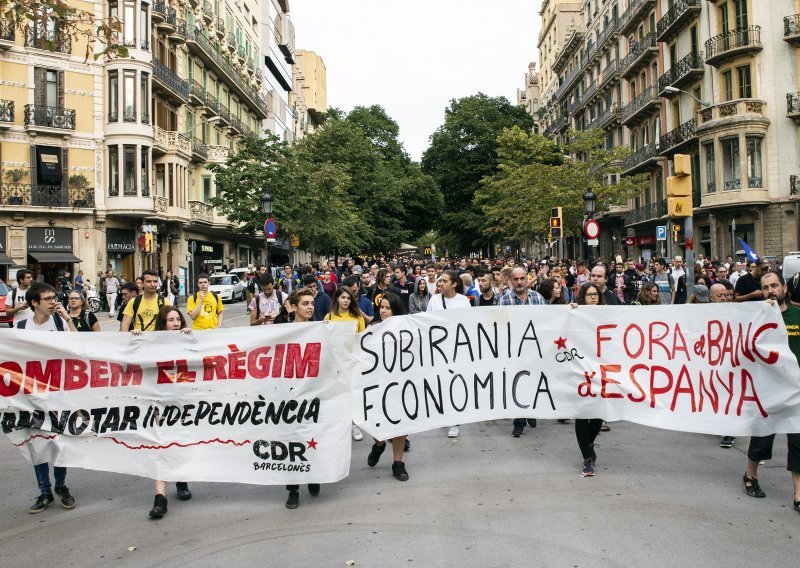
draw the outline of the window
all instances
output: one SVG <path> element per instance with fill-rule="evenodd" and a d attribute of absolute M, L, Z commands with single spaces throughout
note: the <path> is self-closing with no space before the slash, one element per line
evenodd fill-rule
<path fill-rule="evenodd" d="M 58 77 L 58 72 L 53 70 L 47 70 L 46 74 L 45 97 L 45 105 L 49 107 L 58 107 L 59 96 Z"/>
<path fill-rule="evenodd" d="M 723 73 L 723 83 L 725 101 L 729 101 L 733 99 L 733 94 L 734 90 L 733 81 L 732 71 L 728 70 Z"/>
<path fill-rule="evenodd" d="M 149 91 L 149 74 L 143 72 L 140 77 L 140 98 L 142 110 L 141 121 L 144 124 L 149 124 L 150 120 L 148 112 L 148 105 L 150 100 Z"/>
<path fill-rule="evenodd" d="M 136 178 L 136 146 L 132 145 L 124 145 L 123 161 L 123 195 L 137 195 Z"/>
<path fill-rule="evenodd" d="M 752 98 L 752 92 L 751 75 L 750 64 L 737 68 L 738 83 L 739 91 L 739 98 Z"/>
<path fill-rule="evenodd" d="M 140 164 L 140 170 L 142 194 L 143 197 L 150 197 L 149 176 L 149 147 L 141 147 Z"/>
<path fill-rule="evenodd" d="M 135 71 L 123 71 L 123 120 L 126 122 L 136 122 L 136 111 L 135 96 L 136 98 L 135 83 L 136 75 Z"/>
<path fill-rule="evenodd" d="M 161 197 L 165 196 L 165 164 L 156 164 L 155 168 L 156 182 L 156 194 Z"/>
<path fill-rule="evenodd" d="M 763 187 L 762 170 L 762 138 L 755 136 L 746 136 L 747 151 L 748 183 L 748 188 L 759 188 Z"/>
<path fill-rule="evenodd" d="M 123 44 L 126 46 L 136 46 L 136 24 L 137 20 L 135 16 L 135 2 L 131 1 L 126 1 L 123 6 Z"/>
<path fill-rule="evenodd" d="M 211 197 L 211 176 L 202 176 L 202 193 L 201 200 L 206 203 L 208 203 Z"/>
<path fill-rule="evenodd" d="M 113 24 L 114 21 L 119 19 L 119 15 L 118 8 L 116 0 L 111 0 L 109 3 L 109 18 Z M 118 35 L 115 31 L 114 36 L 114 40 L 118 42 Z"/>
<path fill-rule="evenodd" d="M 118 121 L 118 108 L 119 110 L 118 101 L 118 71 L 108 71 L 108 122 L 114 122 Z"/>
<path fill-rule="evenodd" d="M 723 156 L 723 172 L 724 190 L 730 190 L 741 189 L 740 169 L 739 158 L 739 138 L 728 138 L 721 141 Z"/>
<path fill-rule="evenodd" d="M 114 145 L 108 147 L 108 162 L 109 166 L 108 175 L 109 179 L 108 180 L 109 196 L 119 196 L 119 159 L 118 146 Z"/>
<path fill-rule="evenodd" d="M 714 144 L 712 142 L 703 145 L 705 155 L 706 169 L 706 189 L 708 193 L 712 193 L 716 191 L 716 176 L 715 163 Z"/>

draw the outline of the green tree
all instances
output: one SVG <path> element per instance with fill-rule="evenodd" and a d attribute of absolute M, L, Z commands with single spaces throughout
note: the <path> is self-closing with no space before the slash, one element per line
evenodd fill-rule
<path fill-rule="evenodd" d="M 484 214 L 483 233 L 489 237 L 511 240 L 527 239 L 548 234 L 550 210 L 554 207 L 562 207 L 565 236 L 578 234 L 580 222 L 584 215 L 583 195 L 589 187 L 597 197 L 596 212 L 601 213 L 637 194 L 649 184 L 646 174 L 621 178 L 618 185 L 605 184 L 607 174 L 621 172 L 621 162 L 631 154 L 629 147 L 619 146 L 609 149 L 604 149 L 604 134 L 601 130 L 573 131 L 569 133 L 570 142 L 561 149 L 539 134 L 510 129 L 505 131 L 498 139 L 498 154 L 499 164 L 497 173 L 484 179 L 480 189 L 475 196 L 475 204 Z"/>
<path fill-rule="evenodd" d="M 497 152 L 498 138 L 505 128 L 519 127 L 524 130 L 530 130 L 533 125 L 532 119 L 523 108 L 512 104 L 504 97 L 490 97 L 482 93 L 452 101 L 445 111 L 445 120 L 432 136 L 430 145 L 422 157 L 422 170 L 433 177 L 443 194 L 445 208 L 438 226 L 444 240 L 456 252 L 465 252 L 474 249 L 481 239 L 481 230 L 485 224 L 483 214 L 473 200 L 483 178 L 492 176 L 497 172 L 498 160 Z"/>

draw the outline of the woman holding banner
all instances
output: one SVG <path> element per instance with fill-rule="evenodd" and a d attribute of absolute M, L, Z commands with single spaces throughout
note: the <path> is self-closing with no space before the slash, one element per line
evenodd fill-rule
<path fill-rule="evenodd" d="M 180 331 L 187 334 L 191 332 L 191 328 L 188 328 L 182 312 L 174 306 L 162 306 L 156 316 L 155 331 Z M 167 512 L 168 506 L 166 496 L 166 481 L 154 480 L 155 494 L 154 504 L 149 514 L 152 519 L 161 519 Z M 180 500 L 189 500 L 192 496 L 187 482 L 176 482 L 177 495 Z M 135 330 L 131 332 L 135 335 L 139 335 L 141 330 Z"/>
<path fill-rule="evenodd" d="M 390 292 L 385 292 L 381 298 L 379 307 L 380 315 L 380 321 L 384 321 L 394 315 L 406 315 L 405 304 L 398 295 Z M 395 478 L 401 481 L 407 481 L 409 477 L 402 460 L 406 444 L 406 436 L 400 436 L 392 439 L 393 457 L 392 471 Z M 386 448 L 386 442 L 375 440 L 367 460 L 369 466 L 374 467 L 378 462 L 382 454 Z"/>
<path fill-rule="evenodd" d="M 577 441 L 583 457 L 583 466 L 581 472 L 581 477 L 589 477 L 594 476 L 594 465 L 596 461 L 596 453 L 594 449 L 594 442 L 603 425 L 603 419 L 597 418 L 593 419 L 575 419 L 575 430 Z M 580 286 L 577 294 L 575 303 L 569 305 L 574 309 L 581 305 L 605 305 L 604 296 L 595 284 L 588 282 Z"/>

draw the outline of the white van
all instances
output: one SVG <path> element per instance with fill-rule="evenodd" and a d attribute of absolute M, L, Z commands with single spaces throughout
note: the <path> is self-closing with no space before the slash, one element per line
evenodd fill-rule
<path fill-rule="evenodd" d="M 800 251 L 790 251 L 788 255 L 783 258 L 782 271 L 784 278 L 787 282 L 797 273 L 800 272 Z"/>

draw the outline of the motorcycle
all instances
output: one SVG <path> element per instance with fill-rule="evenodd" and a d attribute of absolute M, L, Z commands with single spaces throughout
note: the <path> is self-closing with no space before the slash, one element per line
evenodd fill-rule
<path fill-rule="evenodd" d="M 93 285 L 89 284 L 85 286 L 86 290 L 85 292 L 87 301 L 89 308 L 92 313 L 96 313 L 100 311 L 101 307 L 101 300 L 98 295 L 96 289 Z"/>

